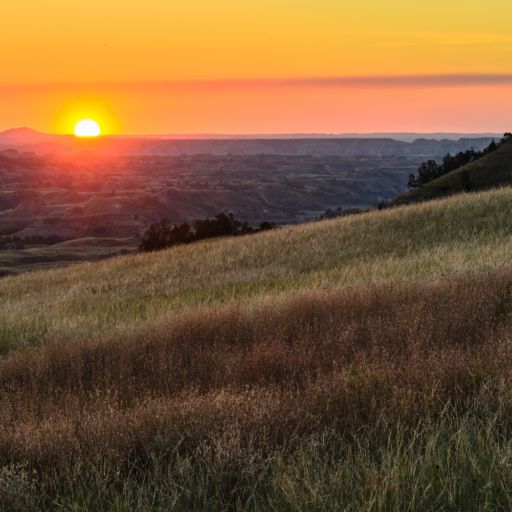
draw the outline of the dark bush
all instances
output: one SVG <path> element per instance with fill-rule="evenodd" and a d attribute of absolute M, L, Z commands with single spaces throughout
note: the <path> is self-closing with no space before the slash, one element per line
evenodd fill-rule
<path fill-rule="evenodd" d="M 251 227 L 248 223 L 236 219 L 232 213 L 226 214 L 221 212 L 212 219 L 209 218 L 195 221 L 191 224 L 185 222 L 181 224 L 173 224 L 168 219 L 164 219 L 158 223 L 152 224 L 144 234 L 139 245 L 139 250 L 144 251 L 152 251 L 159 250 L 181 244 L 186 244 L 201 240 L 217 237 L 230 236 L 236 236 L 255 233 L 275 228 L 275 224 L 268 222 L 262 222 L 259 228 Z"/>

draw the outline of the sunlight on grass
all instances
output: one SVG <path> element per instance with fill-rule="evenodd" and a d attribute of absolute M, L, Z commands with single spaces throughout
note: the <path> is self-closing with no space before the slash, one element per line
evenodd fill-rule
<path fill-rule="evenodd" d="M 79 264 L 62 269 L 32 273 L 0 280 L 0 343 L 3 351 L 18 344 L 40 344 L 47 340 L 63 339 L 72 340 L 116 330 L 143 331 L 167 319 L 176 312 L 205 305 L 258 300 L 263 296 L 286 294 L 305 289 L 358 287 L 385 283 L 444 278 L 460 272 L 475 272 L 504 267 L 512 264 L 512 190 L 503 190 L 459 196 L 447 200 L 284 229 L 255 236 L 200 243 L 156 253 L 116 258 L 104 262 Z"/>

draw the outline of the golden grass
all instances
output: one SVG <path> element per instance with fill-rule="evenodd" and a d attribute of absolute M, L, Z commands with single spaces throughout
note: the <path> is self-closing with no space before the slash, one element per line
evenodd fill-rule
<path fill-rule="evenodd" d="M 13 346 L 42 343 L 47 341 L 76 339 L 117 331 L 143 333 L 150 327 L 166 321 L 177 312 L 222 303 L 245 303 L 269 296 L 278 296 L 294 291 L 317 289 L 334 289 L 442 278 L 462 272 L 474 272 L 509 266 L 512 262 L 512 193 L 509 188 L 496 191 L 459 196 L 441 201 L 284 229 L 254 236 L 200 243 L 157 253 L 115 258 L 104 262 L 74 265 L 64 269 L 38 272 L 0 280 L 0 345 L 4 352 Z"/>

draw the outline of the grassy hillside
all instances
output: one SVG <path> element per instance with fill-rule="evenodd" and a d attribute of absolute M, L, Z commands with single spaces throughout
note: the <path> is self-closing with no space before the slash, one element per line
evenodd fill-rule
<path fill-rule="evenodd" d="M 469 184 L 473 190 L 483 190 L 512 184 L 512 140 L 503 143 L 496 151 L 478 160 L 449 173 L 441 177 L 398 197 L 390 203 L 396 205 L 413 203 L 441 197 L 463 191 L 465 179 L 469 179 Z M 462 178 L 464 173 L 466 177 Z"/>
<path fill-rule="evenodd" d="M 178 312 L 199 307 L 227 303 L 247 304 L 266 296 L 284 296 L 292 291 L 354 287 L 391 282 L 403 282 L 446 277 L 457 273 L 503 267 L 512 263 L 512 220 L 509 214 L 512 207 L 512 192 L 506 189 L 477 195 L 464 195 L 436 203 L 396 209 L 294 227 L 253 236 L 194 244 L 156 253 L 116 258 L 101 262 L 72 265 L 66 268 L 4 278 L 0 282 L 0 349 L 5 352 L 8 347 L 31 344 L 37 345 L 46 341 L 79 339 L 123 330 L 144 333 L 149 328 L 166 321 Z"/>
<path fill-rule="evenodd" d="M 232 239 L 206 242 L 161 252 L 37 272 L 0 280 L 0 324 L 3 355 L 0 359 L 0 510 L 282 510 L 286 511 L 335 510 L 506 510 L 511 508 L 512 458 L 512 337 L 512 189 L 503 189 Z"/>

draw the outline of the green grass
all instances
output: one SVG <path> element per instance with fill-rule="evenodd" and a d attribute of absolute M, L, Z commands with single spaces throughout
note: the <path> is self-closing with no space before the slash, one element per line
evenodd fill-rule
<path fill-rule="evenodd" d="M 398 197 L 390 203 L 393 205 L 407 204 L 429 200 L 442 197 L 459 192 L 463 192 L 463 181 L 462 177 L 463 173 L 467 173 L 471 185 L 474 190 L 483 190 L 501 186 L 512 185 L 512 141 L 501 144 L 497 151 L 493 152 L 478 160 L 449 173 L 441 177 Z"/>

